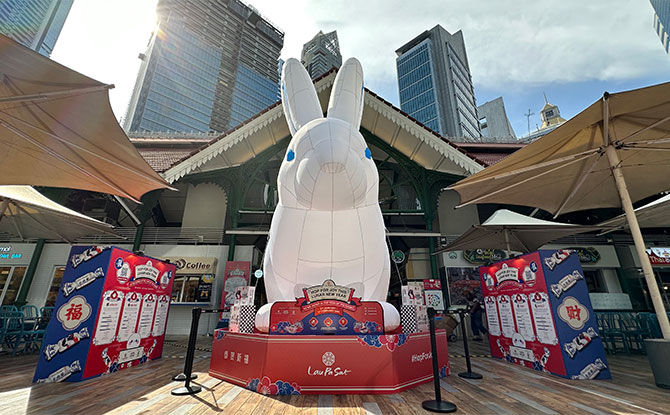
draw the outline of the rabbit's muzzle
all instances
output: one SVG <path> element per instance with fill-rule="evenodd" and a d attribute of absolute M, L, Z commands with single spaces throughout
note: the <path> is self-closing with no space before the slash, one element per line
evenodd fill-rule
<path fill-rule="evenodd" d="M 316 148 L 315 151 L 308 151 L 300 161 L 296 173 L 295 182 L 296 195 L 300 204 L 305 208 L 319 210 L 342 210 L 355 208 L 364 202 L 367 189 L 367 180 L 362 160 L 351 150 L 339 151 L 322 151 L 320 154 Z"/>

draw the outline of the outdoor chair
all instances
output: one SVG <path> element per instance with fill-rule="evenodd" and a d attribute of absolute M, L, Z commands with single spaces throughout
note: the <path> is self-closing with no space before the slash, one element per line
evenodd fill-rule
<path fill-rule="evenodd" d="M 30 320 L 38 318 L 40 316 L 37 307 L 33 305 L 25 305 L 21 307 L 20 311 L 24 314 L 24 318 L 27 320 Z"/>
<path fill-rule="evenodd" d="M 644 338 L 662 338 L 662 334 L 658 322 L 657 317 L 654 313 L 646 312 L 641 312 L 636 315 L 641 328 L 648 336 Z"/>
<path fill-rule="evenodd" d="M 601 332 L 603 342 L 606 346 L 607 353 L 615 354 L 616 352 L 621 350 L 628 354 L 630 353 L 628 342 L 617 313 L 607 312 L 603 313 L 599 313 L 602 315 L 602 321 L 603 329 Z M 622 347 L 618 348 L 617 344 L 620 340 Z"/>
<path fill-rule="evenodd" d="M 2 347 L 4 346 L 4 339 L 6 328 L 6 313 L 4 312 L 0 312 L 0 351 L 2 351 L 6 348 Z"/>
<path fill-rule="evenodd" d="M 6 323 L 3 343 L 7 346 L 8 350 L 12 350 L 12 355 L 16 355 L 23 345 L 22 352 L 31 352 L 35 351 L 39 352 L 41 346 L 41 342 L 45 331 L 44 329 L 28 328 L 27 329 L 23 313 L 19 312 L 6 313 L 5 323 Z"/>
<path fill-rule="evenodd" d="M 13 305 L 5 305 L 0 307 L 0 312 L 17 312 L 19 311 L 17 307 Z"/>
<path fill-rule="evenodd" d="M 44 319 L 48 321 L 51 317 L 53 313 L 54 307 L 45 307 L 47 306 L 40 308 L 40 316 Z"/>
<path fill-rule="evenodd" d="M 620 313 L 617 313 L 630 351 L 635 351 L 646 355 L 646 351 L 644 339 L 651 336 L 650 330 L 647 330 L 642 327 L 636 315 L 631 312 L 624 312 Z"/>

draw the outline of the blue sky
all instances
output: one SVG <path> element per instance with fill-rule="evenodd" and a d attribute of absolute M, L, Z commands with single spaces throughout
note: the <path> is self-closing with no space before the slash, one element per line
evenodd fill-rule
<path fill-rule="evenodd" d="M 419 3 L 402 0 L 368 0 L 364 2 L 304 0 L 247 0 L 286 33 L 282 58 L 299 57 L 302 45 L 319 31 L 337 30 L 343 57 L 355 56 L 362 61 L 367 86 L 391 103 L 398 104 L 394 50 L 423 31 L 439 24 L 452 33 L 463 29 L 478 105 L 502 95 L 511 122 L 518 137 L 527 134 L 526 111 L 532 109 L 531 128 L 540 123 L 539 111 L 544 104 L 543 91 L 552 103 L 558 105 L 564 118 L 570 118 L 599 98 L 604 91 L 615 92 L 667 81 L 670 75 L 670 60 L 653 29 L 653 10 L 648 0 L 562 0 L 558 2 L 542 2 L 535 0 L 425 0 Z M 123 117 L 139 68 L 138 54 L 144 51 L 155 24 L 155 0 L 77 0 L 74 5 L 53 54 L 53 59 L 100 81 L 117 84 L 110 94 L 112 106 L 118 118 Z"/>

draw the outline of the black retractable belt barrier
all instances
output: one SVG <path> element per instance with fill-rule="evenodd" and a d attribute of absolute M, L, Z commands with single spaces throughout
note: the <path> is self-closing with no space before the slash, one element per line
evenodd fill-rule
<path fill-rule="evenodd" d="M 440 381 L 438 367 L 438 359 L 436 341 L 434 317 L 435 317 L 435 310 L 432 308 L 428 308 L 428 312 L 430 333 L 431 346 L 433 370 L 435 393 L 435 400 L 428 400 L 421 403 L 423 408 L 432 412 L 445 413 L 455 412 L 457 409 L 456 405 L 450 402 L 444 401 L 441 400 L 441 396 Z"/>
<path fill-rule="evenodd" d="M 209 309 L 205 310 L 196 307 L 192 311 L 192 319 L 188 343 L 187 353 L 186 354 L 183 373 L 173 377 L 173 380 L 186 381 L 183 387 L 176 388 L 171 391 L 172 395 L 190 395 L 199 393 L 201 391 L 201 387 L 197 385 L 191 385 L 190 381 L 198 376 L 193 374 L 192 373 L 192 369 L 195 351 L 199 321 L 201 313 L 214 313 L 223 312 L 223 309 Z"/>
<path fill-rule="evenodd" d="M 471 367 L 471 363 L 466 330 L 465 325 L 465 317 L 467 313 L 467 309 L 459 312 L 461 321 L 462 332 L 467 371 L 458 373 L 458 376 L 463 378 L 470 379 L 481 379 L 484 377 L 478 373 L 472 372 Z"/>

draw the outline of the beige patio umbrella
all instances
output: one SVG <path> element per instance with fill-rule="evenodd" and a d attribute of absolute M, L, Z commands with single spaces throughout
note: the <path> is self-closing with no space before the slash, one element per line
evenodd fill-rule
<path fill-rule="evenodd" d="M 632 233 L 652 300 L 664 337 L 670 340 L 670 326 L 645 248 L 645 244 L 634 211 L 632 202 L 670 189 L 670 82 L 649 87 L 613 94 L 605 93 L 601 99 L 552 132 L 514 153 L 500 162 L 451 186 L 461 197 L 461 205 L 476 203 L 503 203 L 538 207 L 555 214 L 595 208 L 623 208 Z"/>
<path fill-rule="evenodd" d="M 554 240 L 571 235 L 605 229 L 601 227 L 584 226 L 543 220 L 521 214 L 505 209 L 500 209 L 495 212 L 484 222 L 480 225 L 474 225 L 462 235 L 445 247 L 435 252 L 469 249 L 505 249 L 509 258 L 510 251 L 523 252 L 531 252 Z"/>
<path fill-rule="evenodd" d="M 144 160 L 129 140 L 115 118 L 109 103 L 108 90 L 113 87 L 84 76 L 37 53 L 0 34 L 0 144 L 2 151 L 0 162 L 0 185 L 30 185 L 80 189 L 112 194 L 137 201 L 147 191 L 170 187 Z"/>
<path fill-rule="evenodd" d="M 640 227 L 641 228 L 655 228 L 670 227 L 670 195 L 667 195 L 634 210 Z M 620 228 L 628 228 L 628 223 L 624 214 L 618 216 L 603 222 L 599 225 L 611 227 L 613 231 Z"/>
<path fill-rule="evenodd" d="M 105 233 L 114 235 L 112 226 L 71 210 L 47 198 L 30 186 L 0 186 L 0 232 L 15 235 L 24 240 L 41 238 L 61 240 L 72 243 L 81 236 Z"/>

